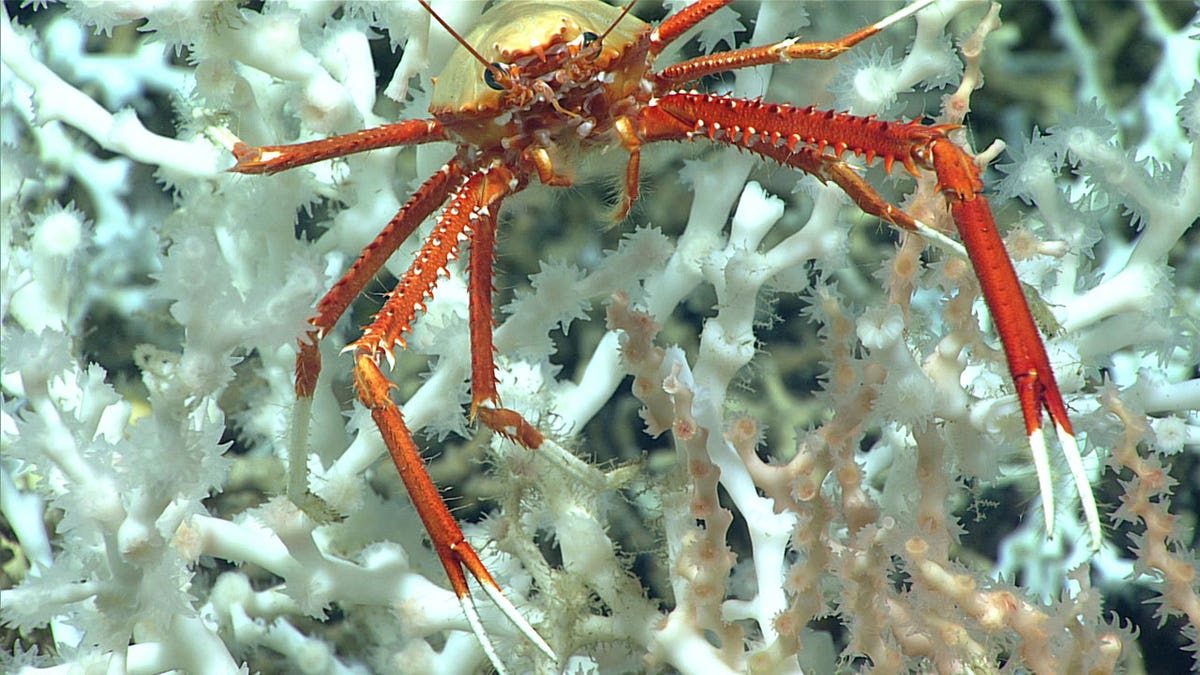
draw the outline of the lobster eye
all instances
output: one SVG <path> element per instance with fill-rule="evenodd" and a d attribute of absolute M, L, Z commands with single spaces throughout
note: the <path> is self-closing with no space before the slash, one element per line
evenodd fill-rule
<path fill-rule="evenodd" d="M 591 53 L 587 54 L 587 58 L 594 59 L 599 56 L 600 51 L 599 44 L 600 36 L 594 32 L 586 31 L 580 35 L 581 45 L 580 51 L 585 53 L 591 51 Z M 594 50 L 589 50 L 594 44 L 597 48 Z"/>
<path fill-rule="evenodd" d="M 486 68 L 483 73 L 483 79 L 486 85 L 490 88 L 498 91 L 502 91 L 506 88 L 495 79 L 495 71 L 491 68 Z M 505 65 L 498 62 L 493 62 L 492 65 L 494 69 L 507 74 L 507 69 Z"/>

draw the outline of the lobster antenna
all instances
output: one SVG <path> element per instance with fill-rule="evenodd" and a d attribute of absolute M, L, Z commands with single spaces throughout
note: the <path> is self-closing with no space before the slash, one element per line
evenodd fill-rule
<path fill-rule="evenodd" d="M 477 50 L 456 31 L 438 14 L 432 9 L 427 0 L 417 0 L 422 7 L 462 46 L 488 70 L 492 73 L 494 79 L 499 83 L 509 82 L 508 74 L 502 69 L 482 56 Z"/>
<path fill-rule="evenodd" d="M 633 6 L 636 2 L 636 0 L 630 0 L 630 2 L 626 4 L 622 12 L 604 32 L 598 41 L 602 43 L 603 41 L 630 12 Z"/>

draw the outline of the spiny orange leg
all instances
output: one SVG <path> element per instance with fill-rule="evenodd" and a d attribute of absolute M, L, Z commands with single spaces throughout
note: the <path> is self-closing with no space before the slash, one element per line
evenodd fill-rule
<path fill-rule="evenodd" d="M 484 205 L 477 210 L 479 217 L 472 236 L 469 263 L 469 317 L 471 348 L 472 392 L 471 418 L 477 418 L 494 431 L 528 449 L 537 449 L 544 440 L 542 434 L 518 413 L 500 406 L 495 370 L 493 331 L 494 326 L 493 307 L 493 270 L 497 212 L 499 200 L 493 205 Z"/>
<path fill-rule="evenodd" d="M 987 201 L 983 196 L 979 168 L 965 152 L 943 135 L 933 140 L 927 147 L 913 149 L 933 164 L 941 190 L 948 200 L 953 218 L 967 250 L 1004 348 L 1023 413 L 1038 474 L 1049 534 L 1053 534 L 1053 489 L 1042 427 L 1041 412 L 1044 407 L 1052 420 L 1083 506 L 1094 548 L 1100 548 L 1101 532 L 1097 508 L 1083 464 L 1066 407 L 1038 331 L 1030 312 L 1011 261 L 1000 237 Z"/>
<path fill-rule="evenodd" d="M 361 254 L 347 272 L 319 302 L 317 315 L 309 320 L 315 329 L 300 340 L 296 369 L 296 392 L 299 399 L 311 399 L 320 370 L 320 357 L 316 342 L 331 330 L 345 311 L 397 249 L 434 210 L 445 201 L 462 177 L 462 168 L 457 160 L 451 160 L 421 186 Z M 248 174 L 270 174 L 332 158 L 379 148 L 446 140 L 443 128 L 435 119 L 405 121 L 344 135 L 291 145 L 250 147 L 239 141 L 231 148 L 238 163 L 229 171 Z"/>
<path fill-rule="evenodd" d="M 517 180 L 504 168 L 476 170 L 464 184 L 464 166 L 455 158 L 424 183 L 318 304 L 317 314 L 310 321 L 315 328 L 299 341 L 296 368 L 297 403 L 289 447 L 290 460 L 289 496 L 299 504 L 306 492 L 304 462 L 311 405 L 321 367 L 318 343 L 397 249 L 431 213 L 454 193 L 455 197 L 410 268 L 363 336 L 345 349 L 356 351 L 355 381 L 360 401 L 370 410 L 471 625 L 492 664 L 502 673 L 504 667 L 481 622 L 463 572 L 470 572 L 510 621 L 548 656 L 557 657 L 503 593 L 461 531 L 429 477 L 398 407 L 389 398 L 390 382 L 382 375 L 376 360 L 380 352 L 393 361 L 392 344 L 404 345 L 403 336 L 449 260 L 457 254 L 459 242 L 479 233 L 478 252 L 471 257 L 473 270 L 485 260 L 487 266 L 472 274 L 472 323 L 472 327 L 473 381 L 479 383 L 472 411 L 483 402 L 497 402 L 491 343 L 491 264 L 495 239 L 496 211 L 502 198 L 517 189 Z M 434 120 L 415 120 L 297 145 L 251 148 L 239 143 L 232 148 L 238 163 L 231 171 L 246 173 L 272 173 L 335 157 L 382 147 L 445 140 L 441 125 Z M 498 409 L 480 415 L 485 423 L 503 433 L 516 428 L 515 440 L 531 448 L 540 443 L 540 435 L 514 412 Z M 486 339 L 486 350 L 479 352 L 474 343 Z M 480 364 L 479 353 L 487 354 L 487 369 Z"/>
<path fill-rule="evenodd" d="M 1009 258 L 1000 239 L 986 199 L 982 197 L 979 170 L 968 155 L 945 136 L 955 125 L 926 126 L 914 123 L 891 123 L 859 116 L 703 94 L 675 92 L 654 99 L 639 115 L 637 135 L 642 142 L 704 138 L 748 150 L 839 184 L 866 211 L 904 227 L 913 220 L 881 198 L 865 181 L 855 180 L 838 167 L 840 156 L 848 149 L 870 161 L 879 157 L 888 171 L 897 160 L 915 175 L 920 167 L 934 170 L 984 291 L 984 297 L 996 321 L 1022 409 L 1043 500 L 1048 534 L 1053 536 L 1053 491 L 1040 414 L 1044 408 L 1053 420 L 1088 521 L 1093 547 L 1100 546 L 1101 534 L 1097 509 L 1063 401 L 1040 336 L 1034 323 Z"/>
<path fill-rule="evenodd" d="M 462 168 L 456 160 L 452 160 L 421 186 L 361 254 L 347 272 L 318 303 L 317 314 L 309 321 L 315 328 L 298 340 L 295 379 L 296 403 L 288 446 L 289 463 L 288 494 L 294 503 L 302 505 L 308 502 L 306 463 L 309 424 L 312 402 L 321 367 L 318 341 L 331 330 L 348 307 L 374 277 L 392 254 L 435 209 L 444 202 L 462 177 Z M 445 139 L 441 125 L 434 120 L 413 120 L 306 143 L 252 148 L 238 141 L 232 148 L 237 163 L 230 171 L 251 174 L 272 173 L 343 155 L 394 145 L 425 143 Z"/>
<path fill-rule="evenodd" d="M 288 145 L 251 147 L 239 142 L 231 149 L 237 163 L 230 171 L 249 174 L 271 174 L 320 161 L 375 149 L 448 140 L 441 123 L 433 119 L 408 120 L 358 131 L 348 134 Z"/>
<path fill-rule="evenodd" d="M 473 172 L 456 191 L 414 260 L 361 337 L 344 349 L 355 353 L 355 383 L 359 399 L 371 412 L 468 619 L 492 663 L 500 670 L 503 665 L 480 621 L 463 571 L 469 572 L 513 624 L 553 660 L 554 652 L 506 597 L 470 545 L 431 480 L 399 410 L 388 394 L 392 384 L 379 372 L 378 359 L 381 354 L 394 361 L 394 345 L 404 346 L 404 335 L 430 295 L 439 275 L 446 272 L 448 262 L 458 256 L 460 243 L 483 241 L 482 245 L 472 250 L 472 258 L 487 258 L 486 271 L 490 270 L 496 211 L 504 198 L 520 187 L 515 175 L 503 166 L 495 165 Z M 475 284 L 490 293 L 490 276 Z M 486 348 L 487 362 L 491 362 L 490 330 Z M 493 374 L 490 398 L 495 399 Z M 472 305 L 479 299 L 473 292 Z M 490 329 L 490 314 L 486 322 Z"/>
<path fill-rule="evenodd" d="M 861 42 L 933 4 L 937 0 L 918 0 L 910 5 L 868 26 L 833 41 L 804 43 L 792 38 L 770 45 L 742 49 L 702 56 L 670 66 L 653 75 L 655 92 L 665 93 L 678 86 L 713 74 L 741 68 L 804 59 L 826 60 L 838 56 Z M 778 162 L 795 166 L 824 180 L 832 180 L 852 195 L 864 195 L 855 201 L 866 212 L 906 229 L 919 232 L 944 248 L 963 254 L 961 247 L 934 230 L 904 214 L 873 194 L 873 190 L 855 190 L 851 186 L 865 183 L 846 164 L 825 161 L 818 148 L 816 153 L 799 150 L 793 143 L 785 154 L 787 161 L 775 156 Z M 734 0 L 699 0 L 664 20 L 651 34 L 649 51 L 656 56 L 694 26 Z M 626 201 L 617 214 L 617 220 L 625 218 L 633 200 L 637 198 L 641 143 L 652 139 L 643 139 L 627 120 L 617 120 L 616 130 L 630 157 L 626 173 Z"/>
<path fill-rule="evenodd" d="M 798 42 L 794 37 L 774 44 L 735 50 L 702 56 L 667 67 L 655 75 L 656 83 L 662 89 L 698 80 L 708 75 L 746 67 L 805 59 L 824 60 L 834 58 L 861 42 L 933 4 L 937 0 L 919 0 L 883 19 L 834 41 L 822 42 Z M 651 36 L 651 53 L 658 54 L 672 42 L 696 24 L 722 7 L 731 4 L 732 0 L 701 0 L 663 21 Z"/>

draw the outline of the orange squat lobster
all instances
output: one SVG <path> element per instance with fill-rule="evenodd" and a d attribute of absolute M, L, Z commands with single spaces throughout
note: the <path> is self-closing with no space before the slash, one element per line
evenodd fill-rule
<path fill-rule="evenodd" d="M 320 366 L 317 344 L 405 239 L 440 206 L 446 204 L 414 261 L 360 337 L 345 348 L 354 354 L 354 378 L 358 399 L 371 412 L 469 620 L 493 664 L 503 666 L 476 613 L 465 573 L 471 574 L 510 620 L 551 659 L 555 654 L 504 595 L 463 534 L 428 475 L 411 434 L 389 394 L 392 385 L 379 369 L 381 355 L 391 360 L 442 272 L 464 243 L 469 245 L 472 417 L 528 449 L 538 449 L 544 437 L 516 411 L 500 407 L 492 342 L 492 270 L 498 213 L 504 199 L 526 188 L 533 178 L 546 185 L 565 186 L 573 182 L 566 158 L 578 150 L 619 144 L 628 154 L 621 218 L 637 197 L 641 146 L 653 142 L 703 139 L 738 147 L 839 185 L 863 211 L 906 230 L 918 230 L 917 221 L 887 202 L 839 157 L 847 150 L 890 168 L 897 162 L 914 175 L 932 169 L 970 257 L 1003 344 L 1037 466 L 1048 531 L 1053 532 L 1052 490 L 1042 428 L 1043 408 L 1053 422 L 1080 495 L 1094 545 L 1100 541 L 1099 520 L 1066 409 L 1040 337 L 984 196 L 978 166 L 946 136 L 956 126 L 890 122 L 835 112 L 687 91 L 685 85 L 717 72 L 800 59 L 830 59 L 934 2 L 921 0 L 899 12 L 836 41 L 804 43 L 795 40 L 698 57 L 655 71 L 654 60 L 669 44 L 731 0 L 700 0 L 654 27 L 598 0 L 549 3 L 511 0 L 492 8 L 453 56 L 435 84 L 429 119 L 404 121 L 333 138 L 285 146 L 234 146 L 237 173 L 273 173 L 318 161 L 379 148 L 449 141 L 458 144 L 455 156 L 422 185 L 319 304 L 309 334 L 299 342 L 295 383 L 299 406 L 312 399 Z M 307 428 L 306 416 L 298 413 L 296 426 Z"/>

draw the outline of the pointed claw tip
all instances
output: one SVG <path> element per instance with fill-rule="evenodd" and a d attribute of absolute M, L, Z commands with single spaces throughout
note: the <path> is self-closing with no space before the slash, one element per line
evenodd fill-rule
<path fill-rule="evenodd" d="M 498 674 L 502 675 L 507 672 L 492 642 L 485 629 L 479 616 L 473 600 L 469 592 L 465 594 L 459 594 L 460 605 L 472 630 L 484 651 L 488 659 Z"/>
<path fill-rule="evenodd" d="M 1054 519 L 1055 509 L 1053 489 L 1053 479 L 1050 468 L 1050 464 L 1043 432 L 1040 426 L 1029 428 L 1028 439 L 1032 459 L 1037 475 L 1040 495 L 1042 500 L 1047 534 L 1048 538 L 1052 538 L 1054 533 Z"/>
<path fill-rule="evenodd" d="M 1067 424 L 1060 423 L 1056 420 L 1055 424 L 1057 436 L 1065 458 L 1073 478 L 1088 527 L 1092 551 L 1097 553 L 1100 549 L 1103 541 L 1102 529 L 1097 505 L 1077 441 L 1074 434 Z"/>
<path fill-rule="evenodd" d="M 550 646 L 525 618 L 516 607 L 495 584 L 488 584 L 481 581 L 481 585 L 496 606 L 517 629 L 544 654 L 557 663 L 557 656 Z"/>

